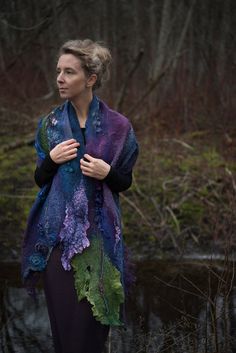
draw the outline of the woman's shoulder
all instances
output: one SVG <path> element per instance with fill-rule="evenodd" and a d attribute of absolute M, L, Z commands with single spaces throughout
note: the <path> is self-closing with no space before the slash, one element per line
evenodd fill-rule
<path fill-rule="evenodd" d="M 107 104 L 102 101 L 100 101 L 101 107 L 104 114 L 105 112 L 107 117 L 112 123 L 113 124 L 117 125 L 120 127 L 121 125 L 129 127 L 131 126 L 131 124 L 128 118 L 119 112 L 110 108 Z"/>

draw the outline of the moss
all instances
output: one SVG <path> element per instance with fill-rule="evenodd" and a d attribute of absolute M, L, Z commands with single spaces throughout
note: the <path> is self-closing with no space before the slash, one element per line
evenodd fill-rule
<path fill-rule="evenodd" d="M 30 147 L 22 147 L 22 148 L 11 150 L 3 154 L 1 151 L 0 158 L 0 181 L 1 185 L 0 206 L 0 226 L 3 231 L 2 232 L 3 241 L 12 242 L 13 246 L 19 246 L 22 238 L 21 236 L 25 228 L 27 217 L 37 191 L 33 178 L 33 174 L 35 165 L 35 155 L 34 148 Z"/>
<path fill-rule="evenodd" d="M 223 159 L 215 149 L 211 148 L 210 148 L 203 152 L 202 156 L 206 161 L 207 162 L 209 167 L 212 168 L 216 168 L 220 167 L 225 166 L 225 161 L 224 163 Z"/>
<path fill-rule="evenodd" d="M 180 219 L 181 225 L 185 226 L 191 226 L 194 224 L 200 224 L 201 221 L 205 211 L 204 203 L 200 202 L 202 201 L 196 198 L 192 198 L 192 199 L 185 202 L 180 206 L 180 213 L 178 218 Z"/>
<path fill-rule="evenodd" d="M 185 172 L 185 173 L 190 171 L 193 172 L 197 172 L 201 169 L 203 162 L 202 157 L 198 155 L 190 155 L 183 159 L 179 165 L 179 167 L 180 171 Z"/>

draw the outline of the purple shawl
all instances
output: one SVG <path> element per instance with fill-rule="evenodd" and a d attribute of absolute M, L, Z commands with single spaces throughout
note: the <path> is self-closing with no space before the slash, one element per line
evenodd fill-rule
<path fill-rule="evenodd" d="M 104 245 L 104 250 L 115 267 L 120 271 L 122 283 L 124 266 L 123 247 L 119 202 L 119 195 L 110 190 L 106 183 L 83 175 L 80 168 L 80 160 L 86 152 L 96 158 L 102 159 L 121 172 L 126 173 L 131 171 L 137 158 L 138 148 L 133 129 L 127 118 L 112 110 L 104 103 L 94 96 L 90 106 L 88 118 L 86 122 L 86 145 L 84 144 L 81 129 L 77 128 L 76 133 L 72 134 L 72 124 L 79 124 L 73 116 L 73 109 L 71 104 L 68 100 L 61 106 L 52 111 L 47 117 L 40 121 L 35 144 L 37 152 L 39 166 L 46 156 L 46 144 L 50 150 L 59 143 L 68 139 L 74 138 L 80 142 L 77 157 L 71 161 L 60 165 L 56 174 L 51 182 L 43 187 L 38 194 L 30 213 L 23 243 L 22 260 L 22 273 L 24 281 L 32 286 L 37 274 L 44 270 L 52 250 L 60 242 L 63 250 L 61 261 L 65 270 L 71 270 L 71 260 L 74 255 L 82 253 L 84 249 L 90 246 L 91 237 L 101 237 Z"/>

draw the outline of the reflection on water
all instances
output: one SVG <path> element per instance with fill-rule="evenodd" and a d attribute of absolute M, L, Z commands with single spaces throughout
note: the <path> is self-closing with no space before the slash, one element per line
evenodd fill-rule
<path fill-rule="evenodd" d="M 234 272 L 232 266 L 228 263 L 212 266 L 206 265 L 206 263 L 196 264 L 156 261 L 144 261 L 137 264 L 137 283 L 130 299 L 127 304 L 127 316 L 128 326 L 126 331 L 118 329 L 112 329 L 106 351 L 110 353 L 201 353 L 236 353 L 235 337 L 236 321 L 236 290 L 234 286 Z M 43 293 L 39 290 L 38 303 L 33 302 L 20 285 L 18 264 L 1 263 L 0 298 L 1 302 L 0 353 L 48 353 L 53 352 L 49 323 Z"/>
<path fill-rule="evenodd" d="M 2 319 L 1 336 L 1 352 L 14 352 L 18 353 L 33 352 L 37 353 L 42 352 L 52 352 L 53 350 L 48 347 L 51 345 L 50 331 L 44 299 L 41 292 L 40 293 L 37 304 L 32 302 L 32 300 L 28 297 L 23 289 L 11 287 L 5 289 L 5 291 L 1 307 L 2 307 L 2 311 L 1 315 Z"/>
<path fill-rule="evenodd" d="M 50 334 L 50 328 L 46 310 L 44 297 L 42 291 L 39 292 L 37 302 L 33 301 L 22 287 L 21 284 L 19 265 L 16 263 L 1 263 L 0 294 L 0 353 L 26 353 L 53 352 Z"/>

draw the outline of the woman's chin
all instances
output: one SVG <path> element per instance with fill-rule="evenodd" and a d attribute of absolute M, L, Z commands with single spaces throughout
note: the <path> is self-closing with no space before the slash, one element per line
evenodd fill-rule
<path fill-rule="evenodd" d="M 67 93 L 62 91 L 59 91 L 60 98 L 66 99 L 69 98 Z"/>

